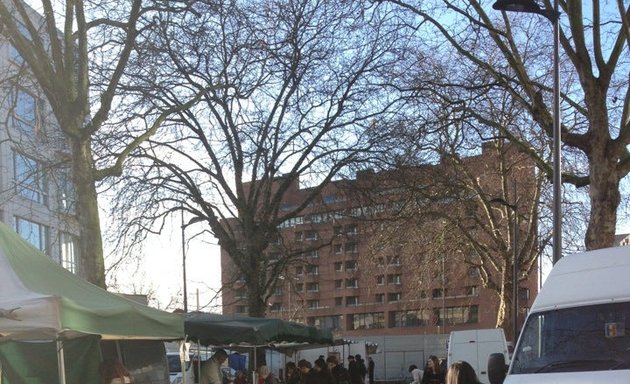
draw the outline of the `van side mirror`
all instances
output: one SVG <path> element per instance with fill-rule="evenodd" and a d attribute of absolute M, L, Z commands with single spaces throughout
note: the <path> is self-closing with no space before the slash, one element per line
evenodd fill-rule
<path fill-rule="evenodd" d="M 491 384 L 502 384 L 505 379 L 508 367 L 505 363 L 505 357 L 503 353 L 494 353 L 489 355 L 488 362 L 488 378 Z"/>

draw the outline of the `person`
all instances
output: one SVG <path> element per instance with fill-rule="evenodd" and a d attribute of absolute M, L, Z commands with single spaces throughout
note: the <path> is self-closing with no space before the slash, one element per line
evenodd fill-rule
<path fill-rule="evenodd" d="M 247 384 L 247 377 L 244 371 L 242 370 L 237 370 L 236 373 L 234 381 L 234 384 Z"/>
<path fill-rule="evenodd" d="M 326 360 L 333 379 L 334 384 L 350 384 L 351 379 L 348 370 L 340 364 L 336 356 L 330 355 Z"/>
<path fill-rule="evenodd" d="M 365 379 L 367 372 L 367 368 L 365 364 L 365 362 L 362 358 L 360 354 L 355 354 L 355 359 L 359 368 L 359 370 L 361 377 L 361 382 L 365 384 Z"/>
<path fill-rule="evenodd" d="M 423 373 L 422 384 L 444 384 L 445 378 L 445 373 L 440 368 L 439 360 L 436 356 L 432 355 L 428 359 L 426 367 Z"/>
<path fill-rule="evenodd" d="M 464 361 L 459 361 L 452 364 L 449 368 L 446 375 L 446 384 L 480 384 L 480 383 L 474 369 L 468 362 Z"/>
<path fill-rule="evenodd" d="M 300 381 L 300 373 L 295 363 L 291 361 L 290 361 L 286 363 L 285 368 L 285 380 L 284 380 L 286 384 L 298 384 Z"/>
<path fill-rule="evenodd" d="M 318 384 L 317 379 L 312 371 L 312 366 L 310 362 L 304 359 L 298 361 L 297 366 L 300 372 L 300 384 Z"/>
<path fill-rule="evenodd" d="M 315 362 L 313 369 L 313 374 L 316 379 L 317 383 L 322 384 L 334 384 L 334 380 L 325 360 L 322 358 L 318 358 Z"/>
<path fill-rule="evenodd" d="M 348 370 L 350 377 L 350 383 L 353 384 L 363 384 L 362 382 L 360 368 L 357 363 L 355 359 L 355 356 L 349 354 L 348 359 Z"/>
<path fill-rule="evenodd" d="M 275 384 L 275 380 L 272 375 L 270 370 L 266 365 L 262 365 L 258 367 L 258 384 Z"/>
<path fill-rule="evenodd" d="M 421 384 L 422 380 L 422 370 L 420 370 L 415 364 L 411 364 L 408 369 L 411 374 L 413 380 L 412 380 L 411 384 Z"/>
<path fill-rule="evenodd" d="M 102 384 L 129 384 L 133 382 L 131 375 L 127 369 L 119 360 L 109 359 L 102 362 L 99 368 L 101 379 Z"/>
<path fill-rule="evenodd" d="M 369 384 L 374 384 L 374 374 L 375 364 L 372 358 L 370 357 L 368 357 L 368 376 Z"/>
<path fill-rule="evenodd" d="M 223 374 L 221 368 L 224 362 L 228 359 L 228 355 L 226 351 L 222 349 L 217 349 L 214 353 L 211 358 L 202 363 L 200 373 L 200 377 L 199 384 L 223 384 Z"/>

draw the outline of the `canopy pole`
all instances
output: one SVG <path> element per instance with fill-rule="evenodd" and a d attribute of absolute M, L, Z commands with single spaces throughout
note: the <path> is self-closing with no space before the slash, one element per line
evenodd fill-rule
<path fill-rule="evenodd" d="M 62 340 L 58 336 L 56 340 L 57 352 L 57 361 L 58 365 L 59 383 L 61 384 L 66 384 L 65 365 L 65 360 L 63 344 Z"/>

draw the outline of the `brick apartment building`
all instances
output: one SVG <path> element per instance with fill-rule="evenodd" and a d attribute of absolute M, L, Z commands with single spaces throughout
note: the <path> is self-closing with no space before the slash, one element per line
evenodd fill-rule
<path fill-rule="evenodd" d="M 453 330 L 495 327 L 499 302 L 496 293 L 484 288 L 478 270 L 456 260 L 462 251 L 443 243 L 441 250 L 433 249 L 433 256 L 420 263 L 418 253 L 429 252 L 416 247 L 413 242 L 404 247 L 405 237 L 419 238 L 433 230 L 430 243 L 436 243 L 442 229 L 439 219 L 427 218 L 423 228 L 411 228 L 409 223 L 385 220 L 393 209 L 402 212 L 404 188 L 392 172 L 378 173 L 367 171 L 358 173 L 355 180 L 332 182 L 324 188 L 317 204 L 312 204 L 301 215 L 283 223 L 279 240 L 272 243 L 265 256 L 275 260 L 287 249 L 301 250 L 301 256 L 286 268 L 269 298 L 267 316 L 294 320 L 317 326 L 332 328 L 338 337 L 352 337 L 370 335 L 417 335 L 444 334 Z M 247 313 L 247 293 L 228 255 L 222 249 L 223 314 Z M 491 187 L 496 181 L 496 171 L 489 172 L 496 160 L 489 145 L 485 145 L 482 154 L 464 159 L 470 169 L 474 169 L 481 181 Z M 537 291 L 538 274 L 532 273 L 519 287 L 521 323 Z M 445 175 L 445 162 L 414 169 L 411 174 L 425 186 L 427 179 Z M 444 196 L 439 209 L 470 214 L 470 202 L 462 202 Z M 296 185 L 285 196 L 285 207 L 296 206 L 308 192 Z M 513 172 L 513 177 L 523 184 L 535 174 L 532 164 Z M 403 179 L 410 180 L 409 173 Z"/>

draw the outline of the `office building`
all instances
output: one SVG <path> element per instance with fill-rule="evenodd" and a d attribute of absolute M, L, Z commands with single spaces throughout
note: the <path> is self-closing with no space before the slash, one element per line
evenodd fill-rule
<path fill-rule="evenodd" d="M 479 269 L 463 261 L 471 250 L 463 247 L 445 217 L 474 224 L 478 210 L 476 201 L 466 190 L 432 182 L 435 178 L 454 179 L 447 159 L 440 163 L 418 167 L 402 172 L 359 172 L 354 180 L 336 181 L 324 187 L 319 198 L 300 215 L 284 222 L 280 229 L 280 239 L 272 241 L 265 256 L 271 260 L 278 259 L 288 249 L 301 251 L 301 255 L 285 269 L 269 298 L 267 316 L 294 320 L 333 329 L 339 337 L 352 337 L 370 335 L 442 334 L 455 330 L 495 327 L 500 303 L 496 292 L 484 287 L 482 274 Z M 223 313 L 248 314 L 247 293 L 242 279 L 234 278 L 237 272 L 228 255 L 222 249 Z M 490 145 L 485 145 L 482 154 L 464 159 L 468 169 L 478 174 L 477 183 L 485 186 L 488 191 L 498 191 L 496 166 L 498 162 Z M 526 281 L 519 284 L 519 317 L 522 322 L 537 290 L 537 273 L 531 273 Z M 528 161 L 519 167 L 512 167 L 510 178 L 521 185 L 519 196 L 528 193 L 527 182 L 534 178 L 534 168 Z M 285 207 L 297 206 L 309 192 L 296 184 L 285 194 Z M 425 189 L 410 200 L 407 196 L 409 189 Z M 407 215 L 416 219 L 392 220 Z M 236 280 L 236 285 L 227 284 Z M 441 216 L 440 211 L 449 214 Z"/>
<path fill-rule="evenodd" d="M 69 148 L 49 105 L 30 74 L 25 62 L 5 35 L 0 36 L 0 220 L 13 228 L 34 246 L 71 271 L 76 272 L 78 259 L 76 243 L 78 229 L 74 209 L 74 189 L 71 182 Z M 31 10 L 31 15 L 36 21 L 40 16 Z M 24 35 L 29 36 L 25 29 Z"/>

